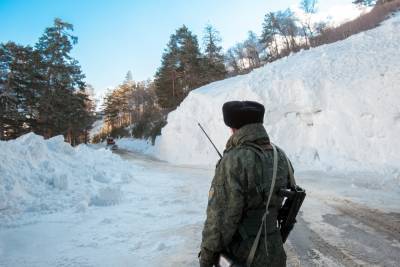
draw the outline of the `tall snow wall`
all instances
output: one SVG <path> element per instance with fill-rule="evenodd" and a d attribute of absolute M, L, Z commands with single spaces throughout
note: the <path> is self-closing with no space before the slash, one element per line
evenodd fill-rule
<path fill-rule="evenodd" d="M 263 103 L 266 109 L 264 124 L 273 142 L 286 150 L 297 170 L 325 170 L 350 172 L 354 171 L 388 173 L 395 176 L 400 183 L 399 171 L 400 165 L 400 16 L 398 15 L 385 22 L 379 27 L 353 36 L 343 41 L 300 52 L 257 69 L 246 75 L 238 76 L 209 84 L 191 92 L 178 108 L 168 116 L 168 122 L 156 144 L 160 157 L 174 163 L 182 164 L 211 165 L 216 163 L 217 155 L 196 124 L 201 122 L 220 150 L 224 149 L 225 143 L 230 134 L 229 129 L 223 123 L 221 108 L 224 102 L 232 100 L 253 100 Z"/>

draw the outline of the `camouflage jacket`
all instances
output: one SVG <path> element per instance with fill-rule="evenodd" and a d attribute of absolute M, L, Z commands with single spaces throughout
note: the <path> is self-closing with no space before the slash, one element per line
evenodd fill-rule
<path fill-rule="evenodd" d="M 207 215 L 202 234 L 201 252 L 200 261 L 201 266 L 211 266 L 215 264 L 220 253 L 226 253 L 242 264 L 246 261 L 257 232 L 261 223 L 261 218 L 265 211 L 265 203 L 269 193 L 272 179 L 273 159 L 273 151 L 266 131 L 262 124 L 250 124 L 242 127 L 231 136 L 227 143 L 223 157 L 217 165 L 209 193 Z M 282 151 L 278 147 L 278 166 L 277 177 L 269 208 L 269 214 L 267 218 L 267 238 L 268 256 L 265 248 L 264 233 L 260 242 L 252 266 L 286 266 L 286 256 L 284 251 L 280 233 L 277 227 L 277 214 L 283 200 L 278 194 L 279 189 L 288 186 L 288 164 Z M 252 144 L 262 148 L 264 152 L 259 153 L 253 148 Z M 260 157 L 265 157 L 263 161 Z"/>

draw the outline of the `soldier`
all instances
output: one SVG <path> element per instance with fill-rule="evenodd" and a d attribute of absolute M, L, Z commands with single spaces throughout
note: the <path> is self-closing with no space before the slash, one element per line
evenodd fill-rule
<path fill-rule="evenodd" d="M 232 134 L 227 143 L 222 158 L 217 165 L 209 193 L 207 216 L 203 230 L 200 256 L 200 267 L 217 266 L 219 256 L 223 254 L 228 255 L 236 264 L 249 267 L 264 266 L 286 266 L 286 257 L 280 232 L 277 225 L 277 219 L 278 211 L 282 205 L 283 199 L 278 193 L 281 188 L 287 188 L 289 181 L 289 163 L 283 151 L 271 144 L 266 131 L 262 124 L 265 110 L 263 105 L 253 101 L 232 101 L 224 104 L 222 108 L 224 121 L 227 126 L 231 128 Z M 277 163 L 276 180 L 272 183 L 274 155 Z M 269 200 L 268 213 L 266 213 L 266 204 Z"/>

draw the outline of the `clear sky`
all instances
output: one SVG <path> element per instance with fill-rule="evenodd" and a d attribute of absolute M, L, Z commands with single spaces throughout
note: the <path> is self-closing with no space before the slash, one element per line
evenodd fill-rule
<path fill-rule="evenodd" d="M 78 38 L 78 42 L 73 51 L 73 56 L 79 61 L 86 76 L 86 81 L 95 87 L 96 92 L 104 91 L 108 87 L 113 87 L 122 82 L 128 70 L 132 71 L 134 80 L 143 80 L 152 78 L 160 64 L 161 56 L 170 36 L 176 29 L 184 24 L 194 33 L 198 36 L 200 45 L 204 26 L 209 22 L 220 32 L 225 50 L 236 43 L 245 39 L 249 30 L 260 33 L 264 15 L 268 12 L 298 6 L 299 1 L 283 0 L 278 1 L 268 0 L 128 0 L 0 0 L 0 42 L 12 41 L 25 45 L 34 45 L 46 27 L 51 26 L 54 18 L 58 17 L 74 25 L 74 33 Z M 351 4 L 352 0 L 320 0 L 319 9 L 323 11 L 328 9 L 335 5 Z"/>

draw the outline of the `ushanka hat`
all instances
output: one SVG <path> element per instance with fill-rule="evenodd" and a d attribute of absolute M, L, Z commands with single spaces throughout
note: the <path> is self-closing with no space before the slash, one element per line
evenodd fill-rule
<path fill-rule="evenodd" d="M 265 109 L 263 105 L 257 102 L 251 101 L 231 101 L 224 103 L 222 109 L 224 121 L 228 127 L 238 129 L 247 124 L 256 123 L 263 123 L 263 119 L 265 111 Z"/>

